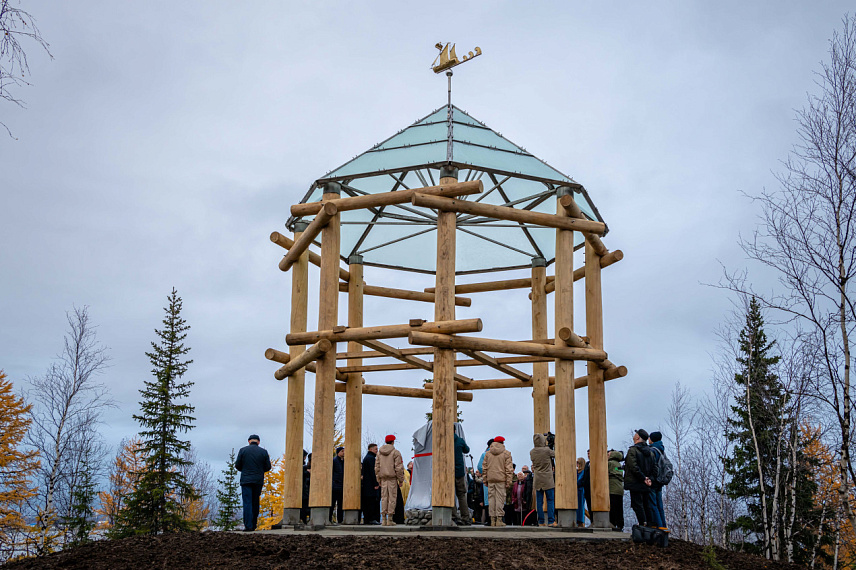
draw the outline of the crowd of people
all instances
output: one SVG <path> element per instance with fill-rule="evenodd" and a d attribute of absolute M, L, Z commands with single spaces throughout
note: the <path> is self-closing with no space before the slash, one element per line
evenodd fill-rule
<path fill-rule="evenodd" d="M 532 466 L 523 465 L 519 473 L 502 436 L 492 438 L 476 464 L 468 468 L 464 462 L 471 450 L 464 439 L 454 435 L 455 484 L 460 520 L 464 525 L 477 524 L 496 526 L 558 526 L 555 514 L 555 455 L 553 434 L 533 434 L 533 447 L 528 455 Z M 626 453 L 619 450 L 606 450 L 610 498 L 609 521 L 614 531 L 624 530 L 624 493 L 629 490 L 631 506 L 639 525 L 667 529 L 662 494 L 663 486 L 668 484 L 672 475 L 671 463 L 666 456 L 661 433 L 639 429 L 633 433 L 633 444 Z M 361 511 L 358 519 L 364 524 L 390 526 L 405 523 L 404 505 L 409 492 L 413 471 L 412 460 L 405 468 L 401 452 L 395 448 L 395 435 L 387 435 L 383 447 L 370 443 L 361 464 Z M 591 503 L 590 450 L 589 459 L 577 458 L 578 505 L 576 523 L 578 527 L 586 527 L 586 517 L 592 522 Z M 338 447 L 333 458 L 332 477 L 332 503 L 329 516 L 330 525 L 343 523 L 344 447 Z M 246 521 L 252 521 L 253 506 L 257 517 L 257 495 L 261 486 L 257 476 L 242 471 Z M 308 505 L 312 455 L 304 451 L 302 519 L 308 523 L 310 510 Z M 249 445 L 239 453 L 239 463 L 254 452 L 261 456 L 256 435 Z M 266 459 L 258 457 L 262 465 Z"/>

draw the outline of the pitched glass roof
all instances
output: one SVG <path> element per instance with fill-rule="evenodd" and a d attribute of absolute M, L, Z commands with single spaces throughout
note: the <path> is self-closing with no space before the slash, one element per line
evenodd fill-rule
<path fill-rule="evenodd" d="M 458 167 L 460 181 L 482 180 L 484 193 L 461 198 L 489 204 L 556 213 L 556 189 L 564 185 L 573 186 L 576 202 L 590 219 L 603 221 L 584 188 L 571 179 L 454 106 L 444 106 L 317 180 L 301 202 L 320 201 L 324 183 L 334 181 L 342 184 L 342 197 L 379 193 L 437 185 L 442 166 Z M 434 273 L 436 258 L 436 211 L 406 204 L 342 212 L 341 253 L 344 260 L 353 255 L 362 255 L 364 264 L 428 273 Z M 464 214 L 457 216 L 456 268 L 458 274 L 476 273 L 530 267 L 533 257 L 543 257 L 551 264 L 555 254 L 555 230 Z M 576 246 L 582 246 L 583 237 L 576 232 Z M 296 219 L 291 217 L 286 225 L 291 229 Z"/>

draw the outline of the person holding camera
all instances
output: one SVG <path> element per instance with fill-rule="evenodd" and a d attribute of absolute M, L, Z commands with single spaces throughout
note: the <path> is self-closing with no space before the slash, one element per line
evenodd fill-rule
<path fill-rule="evenodd" d="M 533 441 L 534 446 L 530 453 L 530 458 L 532 463 L 533 485 L 536 492 L 536 509 L 539 526 L 544 526 L 545 522 L 543 504 L 545 495 L 547 502 L 547 521 L 550 526 L 557 526 L 554 513 L 554 493 L 555 485 L 553 471 L 554 450 L 548 447 L 548 437 L 544 434 L 533 434 Z"/>

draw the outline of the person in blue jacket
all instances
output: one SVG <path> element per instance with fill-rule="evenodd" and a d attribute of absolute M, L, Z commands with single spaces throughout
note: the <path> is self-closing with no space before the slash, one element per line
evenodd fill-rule
<path fill-rule="evenodd" d="M 235 462 L 235 468 L 241 472 L 240 483 L 242 492 L 244 531 L 250 532 L 256 529 L 259 510 L 260 496 L 264 481 L 264 473 L 271 470 L 272 466 L 268 452 L 259 446 L 260 440 L 259 435 L 253 434 L 248 437 L 248 445 L 240 449 Z"/>
<path fill-rule="evenodd" d="M 456 494 L 459 505 L 459 513 L 464 525 L 472 525 L 472 519 L 467 504 L 467 478 L 466 467 L 464 461 L 464 454 L 468 454 L 470 450 L 464 439 L 454 433 L 455 482 Z"/>

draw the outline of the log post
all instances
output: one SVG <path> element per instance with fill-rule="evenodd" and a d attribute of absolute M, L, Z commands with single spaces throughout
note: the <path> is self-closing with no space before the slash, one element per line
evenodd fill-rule
<path fill-rule="evenodd" d="M 532 311 L 532 338 L 546 338 L 548 334 L 546 291 L 546 260 L 540 256 L 532 259 L 532 293 L 531 297 Z M 534 433 L 545 433 L 550 431 L 549 382 L 549 368 L 547 362 L 534 362 L 533 367 L 533 403 Z"/>
<path fill-rule="evenodd" d="M 332 502 L 332 471 L 334 424 L 336 357 L 336 346 L 334 340 L 334 346 L 318 361 L 315 385 L 313 440 L 312 450 L 313 456 L 311 476 L 309 504 L 310 508 L 310 523 L 315 526 L 325 526 L 328 521 L 329 512 Z M 340 214 L 336 213 L 330 219 L 322 231 L 318 329 L 323 330 L 333 329 L 337 325 L 338 303 L 338 285 L 340 250 Z M 329 200 L 338 198 L 340 194 L 340 186 L 336 183 L 327 183 L 322 198 Z"/>
<path fill-rule="evenodd" d="M 344 524 L 359 524 L 361 503 L 361 466 L 360 462 L 362 433 L 361 429 L 363 380 L 361 372 L 349 373 L 346 388 L 346 409 L 343 503 L 344 513 Z M 363 301 L 364 281 L 362 256 L 354 255 L 348 259 L 350 275 L 348 294 L 348 327 L 363 327 Z M 362 353 L 363 347 L 357 342 L 348 342 L 348 353 Z M 348 366 L 361 366 L 363 361 L 360 357 L 347 359 Z"/>
<path fill-rule="evenodd" d="M 433 445 L 432 450 L 432 526 L 451 526 L 455 504 L 454 455 L 454 427 L 457 405 L 454 377 L 455 371 L 455 351 L 436 347 L 434 354 L 432 422 Z M 439 211 L 437 222 L 437 252 L 435 294 L 435 321 L 455 320 L 456 213 L 449 211 Z M 457 169 L 446 165 L 441 170 L 440 185 L 457 182 Z"/>
<path fill-rule="evenodd" d="M 301 523 L 300 513 L 302 505 L 303 458 L 304 406 L 305 369 L 300 369 L 293 374 L 289 381 L 287 389 L 286 435 L 284 459 L 285 465 L 283 496 L 283 516 L 282 521 L 285 526 Z M 292 267 L 292 276 L 290 331 L 294 333 L 305 332 L 307 327 L 308 277 L 308 252 L 304 251 Z M 289 359 L 296 359 L 305 349 L 305 345 L 289 346 Z M 297 241 L 306 227 L 306 222 L 297 222 L 295 226 L 294 240 Z"/>
<path fill-rule="evenodd" d="M 576 525 L 577 496 L 575 412 L 574 407 L 574 360 L 557 358 L 555 365 L 556 458 L 556 480 L 555 501 L 557 520 L 560 527 L 570 528 Z M 561 348 L 569 345 L 559 337 L 559 332 L 564 326 L 573 331 L 573 256 L 574 236 L 573 231 L 556 229 L 555 288 L 555 345 Z M 569 217 L 564 207 L 557 202 L 557 217 Z M 557 193 L 559 198 L 572 192 L 570 188 L 560 187 Z"/>
<path fill-rule="evenodd" d="M 610 506 L 608 473 L 606 405 L 605 401 L 604 370 L 596 363 L 588 362 L 587 369 L 589 379 L 588 388 L 588 403 L 590 466 L 592 526 L 596 528 L 610 528 L 609 514 Z M 586 333 L 592 348 L 603 349 L 602 297 L 600 256 L 596 251 L 593 240 L 586 240 L 585 251 L 585 272 Z"/>

